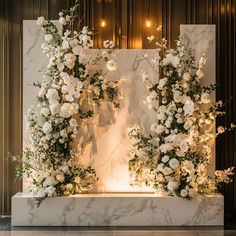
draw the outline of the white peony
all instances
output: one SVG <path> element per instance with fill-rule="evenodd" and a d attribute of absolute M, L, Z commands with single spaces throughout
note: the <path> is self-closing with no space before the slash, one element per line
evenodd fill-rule
<path fill-rule="evenodd" d="M 172 192 L 178 187 L 178 183 L 173 181 L 170 181 L 167 186 L 167 189 L 171 191 Z"/>
<path fill-rule="evenodd" d="M 169 162 L 170 167 L 173 169 L 174 169 L 178 168 L 180 164 L 178 160 L 176 158 L 172 158 Z"/>
<path fill-rule="evenodd" d="M 47 122 L 45 122 L 42 128 L 42 130 L 44 134 L 48 134 L 52 131 L 52 127 L 51 123 Z"/>
<path fill-rule="evenodd" d="M 173 54 L 167 54 L 165 58 L 163 60 L 163 65 L 166 65 L 171 64 L 175 67 L 176 67 L 178 66 L 180 61 L 178 57 L 179 56 L 173 56 Z"/>
<path fill-rule="evenodd" d="M 210 96 L 211 95 L 207 93 L 203 93 L 201 96 L 201 101 L 205 104 L 212 102 L 211 101 Z"/>
<path fill-rule="evenodd" d="M 113 71 L 117 69 L 117 63 L 113 60 L 109 60 L 106 64 L 106 66 L 109 71 Z"/>
<path fill-rule="evenodd" d="M 41 17 L 38 17 L 37 21 L 37 25 L 42 26 L 48 24 L 48 21 L 46 20 L 45 19 L 42 15 Z"/>

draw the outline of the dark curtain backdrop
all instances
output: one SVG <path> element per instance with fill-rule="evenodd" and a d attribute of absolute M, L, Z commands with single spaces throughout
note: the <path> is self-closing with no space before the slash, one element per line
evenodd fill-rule
<path fill-rule="evenodd" d="M 115 41 L 116 45 L 121 48 L 151 48 L 153 45 L 148 44 L 146 37 L 156 32 L 160 38 L 165 37 L 169 43 L 169 47 L 173 47 L 179 34 L 179 24 L 216 24 L 216 54 L 217 76 L 216 81 L 219 86 L 217 92 L 217 99 L 221 99 L 224 101 L 231 100 L 226 105 L 226 116 L 217 121 L 218 125 L 224 125 L 229 126 L 231 122 L 236 122 L 236 71 L 235 67 L 236 65 L 235 10 L 235 4 L 236 0 L 103 0 L 81 0 L 81 8 L 80 17 L 84 15 L 83 19 L 83 23 L 89 25 L 96 33 L 94 37 L 95 47 L 101 46 L 103 40 L 108 39 Z M 14 182 L 14 167 L 11 162 L 7 161 L 4 156 L 8 151 L 15 154 L 20 153 L 22 144 L 21 138 L 22 132 L 22 20 L 28 20 L 37 19 L 38 15 L 50 16 L 54 19 L 58 19 L 58 12 L 72 5 L 74 1 L 68 0 L 0 0 L 0 7 L 0 101 L 0 210 L 0 214 L 10 214 L 10 197 L 18 191 L 21 191 L 21 182 Z M 216 150 L 216 167 L 220 170 L 236 164 L 236 131 L 222 135 L 217 141 Z M 225 216 L 236 216 L 236 182 L 234 177 L 234 182 L 222 188 L 222 192 L 225 196 Z M 162 31 L 157 32 L 152 28 L 145 28 L 145 20 L 149 14 L 153 24 L 155 22 L 162 25 Z M 105 28 L 99 28 L 99 21 L 103 16 L 107 24 Z"/>

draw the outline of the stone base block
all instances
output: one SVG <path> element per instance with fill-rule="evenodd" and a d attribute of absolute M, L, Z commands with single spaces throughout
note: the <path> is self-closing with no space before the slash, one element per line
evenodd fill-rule
<path fill-rule="evenodd" d="M 176 197 L 159 197 L 154 194 L 146 194 L 142 193 L 132 194 L 121 194 L 113 193 L 99 194 L 84 194 L 67 197 L 58 197 L 47 199 L 43 202 L 41 206 L 37 208 L 33 197 L 18 192 L 12 199 L 12 226 L 223 226 L 224 222 L 224 199 L 222 195 L 202 196 L 194 197 L 191 201 Z"/>

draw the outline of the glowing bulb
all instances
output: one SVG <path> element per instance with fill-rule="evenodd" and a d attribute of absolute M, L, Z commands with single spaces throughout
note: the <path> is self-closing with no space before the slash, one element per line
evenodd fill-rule
<path fill-rule="evenodd" d="M 106 23 L 105 20 L 100 20 L 100 25 L 101 27 L 105 27 Z"/>
<path fill-rule="evenodd" d="M 148 29 L 151 25 L 151 21 L 150 20 L 146 20 L 146 27 L 148 27 Z"/>

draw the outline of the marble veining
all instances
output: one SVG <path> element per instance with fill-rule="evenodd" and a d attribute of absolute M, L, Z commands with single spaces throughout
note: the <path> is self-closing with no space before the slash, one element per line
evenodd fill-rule
<path fill-rule="evenodd" d="M 154 194 L 143 194 L 139 193 L 135 194 L 93 194 L 77 195 L 69 197 L 56 197 L 52 199 L 46 199 L 39 208 L 36 207 L 34 198 L 28 195 L 26 196 L 19 193 L 13 197 L 12 211 L 13 209 L 12 222 L 12 226 L 102 226 L 175 226 L 186 225 L 190 226 L 211 225 L 223 225 L 224 199 L 222 195 L 216 195 L 203 197 L 203 196 L 196 197 L 191 200 L 187 200 L 176 197 L 158 197 Z"/>

